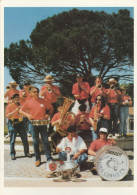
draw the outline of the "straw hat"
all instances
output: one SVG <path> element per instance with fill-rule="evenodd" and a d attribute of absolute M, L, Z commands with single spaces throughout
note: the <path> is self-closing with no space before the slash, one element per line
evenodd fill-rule
<path fill-rule="evenodd" d="M 110 78 L 112 79 L 108 79 L 110 80 L 106 83 L 108 84 L 113 83 L 117 84 L 117 82 L 114 78 Z"/>
<path fill-rule="evenodd" d="M 44 80 L 45 81 L 53 81 L 54 80 L 52 76 L 51 75 L 47 75 Z"/>
<path fill-rule="evenodd" d="M 17 81 L 12 81 L 8 84 L 11 85 L 19 85 L 15 82 Z"/>

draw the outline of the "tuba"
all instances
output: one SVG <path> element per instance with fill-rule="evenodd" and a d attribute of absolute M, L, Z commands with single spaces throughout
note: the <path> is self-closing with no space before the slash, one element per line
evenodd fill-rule
<path fill-rule="evenodd" d="M 69 109 L 71 105 L 71 104 L 75 101 L 68 98 L 64 97 L 63 107 L 62 108 L 60 116 L 61 122 L 61 124 L 57 124 L 56 127 L 56 131 L 63 137 L 67 136 L 67 129 L 70 125 L 74 123 L 75 118 L 75 114 L 72 112 L 68 112 Z"/>

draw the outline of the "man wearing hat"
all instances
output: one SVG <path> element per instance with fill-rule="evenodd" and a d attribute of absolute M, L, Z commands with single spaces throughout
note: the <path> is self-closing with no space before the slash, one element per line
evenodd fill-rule
<path fill-rule="evenodd" d="M 116 86 L 117 82 L 114 78 L 110 78 L 112 79 L 109 79 L 108 83 L 109 85 L 109 89 L 107 89 L 107 103 L 110 108 L 111 117 L 109 123 L 109 127 L 110 133 L 112 136 L 112 134 L 116 136 L 118 135 L 118 114 L 119 102 L 121 94 L 120 90 L 116 89 Z"/>
<path fill-rule="evenodd" d="M 48 100 L 52 105 L 54 109 L 53 114 L 52 112 L 51 118 L 57 111 L 57 97 L 58 99 L 61 95 L 60 91 L 58 86 L 53 85 L 52 83 L 54 80 L 54 79 L 51 75 L 47 75 L 44 80 L 46 83 L 46 85 L 42 86 L 40 92 L 40 96 L 44 96 L 44 98 Z M 49 130 L 48 134 L 50 135 L 53 131 L 53 127 L 51 125 L 50 123 Z"/>
<path fill-rule="evenodd" d="M 29 90 L 30 86 L 30 82 L 29 81 L 25 81 L 24 83 L 24 87 L 21 91 L 20 89 L 19 95 L 20 99 L 20 103 L 22 106 L 25 102 L 27 100 L 31 98 L 30 91 Z"/>
<path fill-rule="evenodd" d="M 52 105 L 54 109 L 54 114 L 57 110 L 56 104 L 57 100 L 57 97 L 58 99 L 61 95 L 60 91 L 58 86 L 53 85 L 52 83 L 54 80 L 52 76 L 51 75 L 47 75 L 44 80 L 45 82 L 46 80 L 46 85 L 42 86 L 40 92 L 40 96 L 44 96 L 44 98 L 48 100 Z"/>
<path fill-rule="evenodd" d="M 81 74 L 77 74 L 76 78 L 77 82 L 77 83 L 74 84 L 72 88 L 72 94 L 74 95 L 75 99 L 75 104 L 73 108 L 72 107 L 72 111 L 75 115 L 78 114 L 79 110 L 80 109 L 78 109 L 81 104 L 85 104 L 87 106 L 86 111 L 87 112 L 89 112 L 90 111 L 89 102 L 88 100 L 90 91 L 90 87 L 88 82 L 83 82 L 83 76 Z"/>
<path fill-rule="evenodd" d="M 30 89 L 29 91 L 30 87 L 30 81 L 24 81 L 24 88 L 22 90 L 21 89 L 19 93 L 20 101 L 21 106 L 28 100 L 31 98 Z M 29 137 L 31 136 L 30 125 L 29 126 L 27 117 L 23 117 L 23 119 L 24 125 L 26 130 L 27 128 L 27 133 Z"/>
<path fill-rule="evenodd" d="M 63 138 L 59 145 L 57 146 L 56 151 L 58 154 L 59 152 L 59 159 L 64 161 L 72 159 L 74 160 L 76 164 L 79 164 L 86 161 L 88 157 L 86 153 L 87 147 L 85 143 L 81 137 L 76 134 L 76 125 L 75 125 L 68 127 L 67 132 L 68 130 L 68 133 L 67 137 Z M 67 153 L 69 153 L 69 155 L 70 159 L 67 159 Z"/>
<path fill-rule="evenodd" d="M 90 146 L 88 150 L 88 154 L 92 156 L 95 156 L 97 151 L 102 147 L 106 145 L 114 145 L 116 144 L 115 140 L 111 139 L 107 139 L 108 134 L 108 130 L 105 128 L 100 128 L 99 133 L 99 139 L 93 141 Z"/>
<path fill-rule="evenodd" d="M 21 115 L 19 113 L 20 106 L 19 101 L 19 94 L 15 94 L 11 97 L 12 101 L 12 102 L 7 105 L 6 110 L 6 116 L 8 119 L 8 126 L 10 137 L 10 151 L 11 159 L 14 160 L 16 159 L 15 154 L 16 154 L 14 146 L 15 145 L 15 141 L 17 134 L 17 132 L 20 136 L 23 143 L 25 156 L 27 157 L 31 157 L 31 155 L 29 153 L 29 148 L 28 144 L 27 135 L 23 124 L 23 120 Z"/>
<path fill-rule="evenodd" d="M 96 76 L 95 85 L 96 86 L 92 86 L 90 90 L 91 100 L 92 106 L 94 106 L 96 102 L 96 98 L 98 95 L 102 95 L 100 96 L 106 97 L 106 90 L 102 85 L 102 78 L 98 76 L 97 78 Z"/>
<path fill-rule="evenodd" d="M 14 94 L 19 94 L 19 91 L 16 89 L 18 85 L 15 81 L 11 81 L 9 84 L 9 88 L 7 90 L 4 95 L 5 98 L 8 98 L 8 102 L 9 102 L 13 101 L 11 99 L 11 96 L 12 98 Z"/>

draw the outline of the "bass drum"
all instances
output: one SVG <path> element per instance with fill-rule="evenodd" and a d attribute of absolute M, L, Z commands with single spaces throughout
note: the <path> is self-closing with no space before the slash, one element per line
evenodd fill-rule
<path fill-rule="evenodd" d="M 105 146 L 98 150 L 98 152 L 96 154 L 94 163 L 98 174 L 102 179 L 110 181 L 116 181 L 121 180 L 128 174 L 129 166 L 129 159 L 125 152 L 123 150 L 116 146 Z"/>

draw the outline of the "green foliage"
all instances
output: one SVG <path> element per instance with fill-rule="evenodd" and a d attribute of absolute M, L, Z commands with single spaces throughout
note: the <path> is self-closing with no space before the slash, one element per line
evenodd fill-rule
<path fill-rule="evenodd" d="M 111 76 L 111 77 L 115 75 L 114 71 L 120 72 L 125 71 L 127 73 L 122 74 L 122 79 L 127 80 L 132 79 L 132 72 L 127 72 L 127 67 L 133 65 L 133 19 L 129 17 L 129 10 L 120 10 L 118 14 L 113 14 L 111 15 L 104 12 L 97 12 L 74 9 L 68 12 L 64 12 L 37 23 L 36 27 L 32 32 L 30 36 L 31 41 L 21 41 L 18 43 L 12 43 L 9 49 L 5 48 L 5 64 L 9 69 L 12 76 L 15 80 L 21 84 L 24 77 L 27 77 L 35 83 L 36 82 L 41 83 L 46 74 L 51 73 L 55 76 L 56 82 L 60 83 L 63 94 L 71 94 L 72 85 L 75 81 L 75 73 L 81 73 L 88 82 L 93 85 L 94 76 L 98 75 L 103 78 L 104 82 Z"/>

